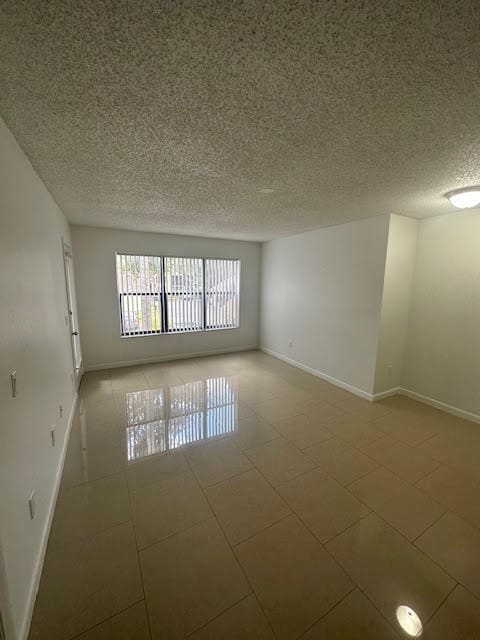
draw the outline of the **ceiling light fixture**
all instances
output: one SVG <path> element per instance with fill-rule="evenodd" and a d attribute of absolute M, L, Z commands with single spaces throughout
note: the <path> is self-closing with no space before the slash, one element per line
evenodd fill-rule
<path fill-rule="evenodd" d="M 265 194 L 269 194 L 274 192 L 274 189 L 272 188 L 262 188 L 258 191 L 261 193 Z"/>
<path fill-rule="evenodd" d="M 461 209 L 468 208 L 472 208 L 478 206 L 480 203 L 480 186 L 475 186 L 473 187 L 458 189 L 445 194 L 453 206 Z"/>

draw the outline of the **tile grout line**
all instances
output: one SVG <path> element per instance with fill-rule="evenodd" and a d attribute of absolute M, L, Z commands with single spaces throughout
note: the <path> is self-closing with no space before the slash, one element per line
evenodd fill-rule
<path fill-rule="evenodd" d="M 352 579 L 344 569 L 332 555 L 328 550 L 324 544 L 317 538 L 296 512 L 285 500 L 279 493 L 276 488 L 264 475 L 261 470 L 257 468 L 260 474 L 264 479 L 275 492 L 280 499 L 293 511 L 280 520 L 270 525 L 264 529 L 260 532 L 254 534 L 247 539 L 238 544 L 243 544 L 243 543 L 270 528 L 282 521 L 293 516 L 297 517 L 300 521 L 306 528 L 325 551 L 337 566 L 348 576 L 352 583 L 352 584 L 357 586 L 356 581 Z M 291 479 L 293 480 L 319 468 L 318 466 L 315 467 Z M 330 609 L 314 622 L 311 626 L 313 627 L 320 620 L 332 610 Z M 332 607 L 333 608 L 346 598 L 356 587 L 354 586 L 341 600 Z M 303 637 L 311 627 L 304 631 L 299 638 Z M 267 617 L 263 607 L 261 607 L 264 612 L 265 617 Z M 276 633 L 273 634 L 278 637 Z M 370 514 L 366 514 L 365 517 Z M 235 552 L 233 548 L 231 549 Z M 260 607 L 261 605 L 259 601 Z"/>
<path fill-rule="evenodd" d="M 94 625 L 83 630 L 80 633 L 68 639 L 71 640 L 76 640 L 84 635 L 84 634 L 89 632 L 104 624 L 118 615 L 120 615 L 131 609 L 137 605 L 141 603 L 145 603 L 145 609 L 146 607 L 146 603 L 144 599 L 139 599 L 126 607 L 121 609 L 113 614 L 107 617 L 99 622 L 95 623 Z"/>
<path fill-rule="evenodd" d="M 330 607 L 303 632 L 298 636 L 298 640 L 300 640 L 306 636 L 312 628 L 320 622 L 327 616 L 335 609 L 339 606 L 358 588 L 355 582 L 352 580 L 352 588 L 337 602 Z"/>
<path fill-rule="evenodd" d="M 196 478 L 198 484 L 213 513 L 214 517 L 233 556 L 245 579 L 251 590 L 251 593 L 246 596 L 242 600 L 251 595 L 253 595 L 265 618 L 269 627 L 271 630 L 274 637 L 278 638 L 269 620 L 263 607 L 260 602 L 253 586 L 238 558 L 236 553 L 225 532 L 218 518 L 212 505 L 209 500 L 206 492 Z M 223 611 L 221 615 L 239 603 L 237 602 L 232 605 Z M 208 625 L 212 621 L 208 621 L 204 627 Z"/>
<path fill-rule="evenodd" d="M 423 553 L 422 550 L 417 547 L 415 543 L 418 539 L 419 538 L 431 528 L 437 522 L 442 518 L 444 514 L 441 515 L 435 522 L 430 525 L 421 533 L 416 537 L 414 541 L 411 541 L 407 538 L 393 526 L 389 523 L 384 520 L 384 518 L 374 510 L 371 510 L 369 514 L 367 514 L 345 529 L 341 532 L 340 532 L 328 540 L 325 544 L 321 542 L 316 538 L 323 547 L 336 537 L 343 534 L 346 531 L 351 527 L 358 523 L 360 520 L 369 515 L 373 512 L 374 513 L 381 519 L 390 527 L 394 530 L 400 535 L 407 540 L 410 544 L 414 545 L 416 549 L 422 553 Z M 234 548 L 226 536 L 222 526 L 221 525 L 206 495 L 206 490 L 211 486 L 215 486 L 222 482 L 230 480 L 232 477 L 225 479 L 213 484 L 208 487 L 203 488 L 200 484 L 197 477 L 196 477 L 194 472 L 193 471 L 190 461 L 188 461 L 189 468 L 192 472 L 193 476 L 194 476 L 197 483 L 205 498 L 209 504 L 211 509 L 213 513 L 213 517 L 214 517 L 218 525 L 222 531 L 225 538 L 232 551 L 235 556 Z M 285 502 L 278 492 L 276 486 L 273 485 L 263 474 L 255 465 L 250 459 L 247 454 L 245 450 L 243 450 L 236 442 L 235 444 L 238 448 L 250 461 L 253 464 L 252 469 L 256 470 L 268 484 L 276 493 L 279 497 L 281 499 Z M 314 533 L 312 532 L 308 526 L 302 519 L 295 510 L 290 507 L 291 506 L 287 504 L 288 508 L 292 509 L 292 513 L 289 514 L 285 516 L 279 520 L 273 523 L 267 527 L 265 528 L 267 529 L 274 526 L 276 524 L 282 520 L 292 516 L 290 515 L 295 515 L 303 524 L 310 532 L 310 533 L 316 537 Z M 376 463 L 379 464 L 379 468 L 383 467 L 386 468 L 399 478 L 399 479 L 420 491 L 422 491 L 415 485 L 418 485 L 416 484 L 422 480 L 423 479 L 420 479 L 413 484 L 408 483 L 405 479 L 400 476 L 386 467 L 383 466 L 385 465 L 380 464 L 375 460 Z M 359 500 L 351 490 L 350 487 L 355 481 L 360 479 L 368 475 L 374 472 L 366 472 L 365 476 L 361 476 L 361 478 L 358 478 L 347 485 L 342 485 L 340 482 L 339 484 L 349 492 L 355 499 Z M 431 618 L 438 609 L 448 597 L 450 594 L 456 587 L 458 583 L 454 578 L 455 585 L 447 596 L 442 601 L 435 611 L 430 617 L 429 619 L 432 619 Z M 314 470 L 315 469 L 321 468 L 321 465 L 316 464 L 315 462 L 316 466 L 312 469 L 308 469 L 310 470 L 303 472 L 294 478 L 300 477 Z M 342 600 L 337 603 L 327 612 L 323 615 L 328 615 L 326 614 L 341 603 L 355 588 L 355 586 L 351 591 L 342 598 Z M 296 448 L 301 452 L 304 453 L 304 451 L 298 447 L 291 441 L 290 441 L 286 438 L 284 439 L 290 444 Z M 253 537 L 259 533 L 260 533 L 266 529 L 263 529 L 261 531 L 253 535 L 241 542 L 234 546 L 238 546 L 238 544 L 242 544 L 242 542 L 245 542 Z M 233 477 L 238 477 L 239 476 L 247 473 L 252 470 L 250 469 L 251 470 L 244 471 L 239 474 L 235 474 Z M 141 550 L 138 549 L 138 544 L 137 547 L 137 555 L 140 568 L 140 572 L 141 572 L 141 568 L 139 559 L 139 555 Z M 289 381 L 286 377 L 281 379 L 285 379 L 286 383 L 288 384 L 292 384 L 290 385 L 295 386 L 293 382 Z M 386 434 L 388 435 L 398 442 L 402 444 L 407 444 L 400 441 L 396 440 L 396 438 L 390 434 Z M 430 472 L 425 476 L 423 477 L 428 477 L 432 474 L 435 473 L 436 469 L 434 469 L 434 470 Z M 359 590 L 363 593 L 362 589 L 358 586 L 354 580 L 352 580 L 353 584 L 355 584 Z M 281 374 L 273 372 L 272 370 L 271 375 L 277 375 L 281 377 L 282 377 Z M 235 604 L 249 597 L 250 594 L 236 602 Z M 437 434 L 433 434 L 430 438 L 427 438 L 424 442 L 430 440 L 432 438 Z M 331 474 L 322 470 L 325 473 L 329 476 L 336 480 Z M 135 537 L 135 541 L 137 542 L 136 540 L 135 525 L 133 521 L 133 525 Z M 264 367 L 265 371 L 269 373 L 270 373 L 268 367 Z M 144 589 L 143 578 L 142 574 L 141 576 L 142 584 L 143 589 Z M 268 423 L 266 424 L 270 424 L 266 419 L 261 416 L 260 417 Z M 251 581 L 249 581 L 247 576 L 245 574 L 245 576 L 249 585 Z M 263 607 L 260 606 L 262 605 L 258 602 L 258 598 L 257 597 L 257 601 L 263 612 Z M 419 446 L 424 443 L 423 442 L 421 443 L 420 443 L 414 447 L 411 448 L 414 448 Z M 255 597 L 256 597 L 255 591 L 254 591 L 252 587 L 252 592 Z M 89 484 L 87 483 L 82 483 L 79 485 L 74 485 L 77 486 L 81 486 L 84 484 Z M 117 524 L 124 524 L 129 521 L 125 521 Z M 103 476 L 105 477 L 109 477 L 112 475 L 117 475 L 115 474 L 110 474 L 107 476 Z M 231 607 L 228 607 L 225 611 L 229 609 L 236 605 L 231 605 Z M 352 447 L 353 449 L 358 450 L 360 449 L 357 447 Z M 181 531 L 185 531 L 191 527 L 186 527 L 186 528 Z M 130 498 L 130 490 L 128 489 L 129 500 Z M 175 532 L 177 533 L 171 535 L 177 535 L 182 532 Z M 162 541 L 163 539 L 154 543 L 152 544 L 157 544 L 157 543 Z M 366 453 L 360 450 L 363 454 L 368 456 L 369 457 Z M 127 609 L 129 608 L 135 605 L 130 605 Z M 148 607 L 147 609 L 147 618 L 148 616 Z M 341 567 L 343 570 L 348 575 L 346 571 Z M 286 419 L 293 419 L 288 417 L 287 417 Z M 243 570 L 243 566 L 242 568 L 240 564 L 240 568 Z M 301 634 L 303 638 L 303 636 L 305 632 Z M 270 399 L 275 401 L 275 398 Z M 367 504 L 366 506 L 370 509 L 370 508 Z M 145 591 L 144 593 L 144 600 L 145 598 Z M 445 464 L 443 463 L 439 463 L 439 465 L 441 464 Z M 101 531 L 105 531 L 107 529 L 105 529 Z M 239 564 L 238 560 L 237 558 L 237 563 Z M 114 526 L 118 526 L 116 525 L 111 525 Z M 429 559 L 431 558 L 428 555 Z M 255 415 L 259 415 L 261 414 L 257 414 Z M 219 616 L 221 615 L 223 614 L 219 614 Z M 194 632 L 191 633 L 195 633 L 195 630 Z M 409 446 L 408 443 L 407 446 Z M 362 502 L 361 499 L 360 502 Z M 444 571 L 443 568 L 442 571 Z M 102 478 L 97 478 L 100 479 Z M 194 526 L 196 525 L 191 525 Z M 137 601 L 140 602 L 142 601 Z M 146 605 L 146 600 L 145 603 Z M 138 603 L 133 603 L 136 604 Z M 112 617 L 114 616 L 109 616 Z M 107 620 L 109 619 L 108 617 Z M 202 628 L 204 627 L 199 627 Z"/>
<path fill-rule="evenodd" d="M 151 639 L 153 638 L 151 626 L 150 614 L 147 600 L 146 595 L 145 588 L 144 579 L 140 554 L 140 548 L 139 550 L 135 521 L 133 515 L 133 510 L 132 497 L 129 491 L 129 503 L 132 516 L 132 521 L 134 537 L 136 549 L 137 564 L 138 566 L 140 577 L 142 587 L 143 599 L 145 603 L 145 607 L 147 620 L 147 625 L 150 638 Z"/>

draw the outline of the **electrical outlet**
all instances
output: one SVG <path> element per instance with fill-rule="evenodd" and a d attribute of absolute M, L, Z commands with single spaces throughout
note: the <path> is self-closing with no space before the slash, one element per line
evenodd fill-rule
<path fill-rule="evenodd" d="M 52 447 L 55 447 L 56 442 L 56 438 L 55 427 L 54 425 L 50 432 L 51 434 L 51 439 Z"/>
<path fill-rule="evenodd" d="M 288 347 L 291 348 L 292 348 L 294 344 L 293 341 L 290 340 L 288 343 Z"/>
<path fill-rule="evenodd" d="M 28 502 L 30 517 L 31 520 L 33 520 L 35 516 L 35 510 L 36 512 L 35 505 L 35 493 L 36 492 L 32 491 L 29 499 Z"/>
<path fill-rule="evenodd" d="M 61 403 L 59 406 L 59 417 L 62 418 L 63 416 L 63 406 Z"/>

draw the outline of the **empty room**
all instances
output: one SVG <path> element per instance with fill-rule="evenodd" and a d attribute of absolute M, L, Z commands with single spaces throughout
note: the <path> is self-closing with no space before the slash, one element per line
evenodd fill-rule
<path fill-rule="evenodd" d="M 0 640 L 480 640 L 480 6 L 477 0 L 390 0 L 359 2 L 343 0 L 3 0 L 0 9 Z"/>

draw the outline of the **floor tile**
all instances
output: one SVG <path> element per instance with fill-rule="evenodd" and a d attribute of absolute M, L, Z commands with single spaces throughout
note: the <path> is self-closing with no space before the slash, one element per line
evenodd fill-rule
<path fill-rule="evenodd" d="M 77 440 L 72 434 L 67 450 L 62 478 L 62 489 L 66 489 L 83 483 L 90 482 L 112 475 L 119 473 L 125 470 L 127 463 L 127 455 L 126 446 L 113 446 L 107 443 L 101 447 L 88 447 L 88 440 L 83 447 L 80 439 Z"/>
<path fill-rule="evenodd" d="M 372 420 L 366 420 L 365 417 L 354 414 L 340 417 L 325 422 L 325 425 L 333 435 L 339 438 L 351 447 L 360 447 L 376 440 L 384 435 Z"/>
<path fill-rule="evenodd" d="M 190 461 L 192 469 L 199 482 L 202 487 L 207 487 L 227 479 L 245 472 L 252 468 L 252 464 L 239 447 L 229 440 L 220 440 L 211 444 L 203 445 L 192 447 L 186 450 L 186 456 Z"/>
<path fill-rule="evenodd" d="M 435 426 L 435 420 L 422 414 L 416 415 L 410 411 L 392 411 L 374 421 L 379 429 L 399 441 L 411 446 L 416 446 L 424 442 L 429 439 L 437 433 Z"/>
<path fill-rule="evenodd" d="M 333 609 L 310 629 L 301 639 L 304 640 L 400 640 L 400 636 L 395 633 L 391 626 L 359 590 L 355 589 Z"/>
<path fill-rule="evenodd" d="M 327 475 L 321 470 L 315 469 L 276 487 L 278 492 L 287 502 L 300 518 L 322 543 L 327 541 L 367 514 L 370 510 L 335 480 Z"/>
<path fill-rule="evenodd" d="M 326 384 L 328 385 L 322 389 L 320 393 L 322 401 L 331 404 L 335 405 L 335 404 L 348 399 L 351 397 L 351 394 L 343 389 L 330 384 Z"/>
<path fill-rule="evenodd" d="M 276 524 L 236 547 L 236 553 L 278 638 L 282 640 L 298 637 L 351 590 L 353 585 L 343 571 L 332 559 L 319 542 L 294 515 Z"/>
<path fill-rule="evenodd" d="M 32 625 L 31 640 L 66 640 L 90 628 L 143 599 L 143 593 L 135 543 L 133 528 L 132 524 L 121 524 L 84 541 L 69 544 L 47 554 L 37 599 Z"/>
<path fill-rule="evenodd" d="M 274 423 L 275 428 L 283 437 L 291 442 L 301 449 L 311 446 L 319 442 L 325 441 L 332 437 L 332 433 L 326 428 L 322 421 L 317 418 L 312 418 L 304 413 L 291 418 L 284 419 Z"/>
<path fill-rule="evenodd" d="M 84 539 L 110 527 L 132 519 L 125 473 L 121 473 L 89 483 L 74 487 L 62 492 L 57 502 L 49 540 L 50 550 L 66 543 Z"/>
<path fill-rule="evenodd" d="M 232 436 L 232 438 L 239 447 L 243 450 L 271 441 L 279 437 L 279 432 L 271 425 L 259 416 L 256 415 L 239 421 L 236 430 Z"/>
<path fill-rule="evenodd" d="M 287 505 L 265 480 L 257 470 L 252 470 L 243 474 L 227 480 L 207 489 L 206 494 L 212 508 L 231 544 L 236 544 L 257 533 L 291 513 L 291 509 Z"/>
<path fill-rule="evenodd" d="M 457 586 L 426 626 L 424 636 L 426 640 L 475 640 L 480 638 L 480 601 L 462 587 Z"/>
<path fill-rule="evenodd" d="M 75 638 L 75 640 L 150 640 L 150 635 L 145 604 L 143 601 L 110 618 L 99 625 Z"/>
<path fill-rule="evenodd" d="M 275 640 L 275 637 L 255 596 L 251 595 L 229 609 L 224 613 L 207 625 L 189 637 L 189 640 Z"/>
<path fill-rule="evenodd" d="M 370 514 L 328 543 L 326 548 L 340 564 L 377 608 L 392 624 L 396 626 L 396 610 L 399 605 L 407 605 L 414 609 L 422 621 L 426 621 L 434 612 L 455 585 L 454 581 L 425 555 L 376 515 Z"/>
<path fill-rule="evenodd" d="M 335 479 L 343 485 L 347 485 L 357 479 L 378 468 L 379 464 L 361 452 L 351 448 L 339 438 L 335 437 L 325 442 L 321 443 L 309 448 L 304 451 L 320 468 L 332 475 Z"/>
<path fill-rule="evenodd" d="M 238 394 L 238 398 L 247 405 L 253 408 L 261 403 L 273 400 L 278 396 L 271 390 L 270 390 L 263 385 L 254 386 L 248 387 L 243 387 Z"/>
<path fill-rule="evenodd" d="M 182 452 L 178 451 L 163 453 L 129 463 L 127 470 L 127 476 L 129 488 L 133 491 L 165 479 L 188 470 L 189 468 L 188 462 Z"/>
<path fill-rule="evenodd" d="M 446 513 L 416 541 L 416 545 L 454 578 L 475 595 L 480 598 L 480 531 L 466 522 L 457 515 L 450 513 Z"/>
<path fill-rule="evenodd" d="M 276 398 L 257 404 L 253 410 L 259 415 L 270 423 L 274 423 L 279 420 L 297 415 L 299 410 L 296 404 L 290 400 L 286 400 L 281 398 Z"/>
<path fill-rule="evenodd" d="M 282 438 L 280 438 L 270 442 L 247 450 L 247 454 L 250 460 L 273 485 L 286 481 L 298 476 L 315 467 L 315 463 L 296 447 Z"/>
<path fill-rule="evenodd" d="M 373 419 L 389 413 L 389 409 L 377 403 L 349 394 L 349 397 L 342 399 L 334 404 L 347 414 L 354 414 L 365 419 Z"/>
<path fill-rule="evenodd" d="M 317 420 L 324 422 L 344 416 L 345 412 L 340 408 L 331 403 L 326 401 L 323 396 L 319 399 L 315 398 L 304 403 L 298 406 L 298 414 L 302 414 L 310 416 L 312 420 Z"/>
<path fill-rule="evenodd" d="M 480 519 L 480 433 L 478 426 L 400 395 L 374 404 L 261 352 L 254 351 L 87 373 L 81 385 L 30 638 L 53 640 L 147 640 L 150 634 L 144 607 L 150 608 L 155 638 L 266 638 L 272 640 L 272 622 L 279 638 L 391 638 L 382 618 L 397 632 L 396 607 L 404 603 L 414 607 L 426 623 L 423 638 L 478 638 L 477 608 Z M 356 591 L 340 565 L 325 550 L 322 541 L 359 583 Z M 148 603 L 143 604 L 144 592 L 138 564 L 137 542 L 140 546 Z M 238 549 L 258 596 L 254 596 L 235 554 Z M 455 578 L 470 588 L 455 587 Z"/>
<path fill-rule="evenodd" d="M 247 595 L 251 590 L 216 520 L 213 518 L 152 546 L 140 553 L 145 592 L 153 640 L 163 640 L 181 638 L 203 626 Z"/>
<path fill-rule="evenodd" d="M 179 532 L 207 519 L 212 517 L 213 513 L 192 472 L 188 472 L 174 476 L 155 484 L 149 485 L 132 493 L 132 508 L 138 549 L 144 548 L 171 535 Z"/>
<path fill-rule="evenodd" d="M 382 469 L 374 471 L 349 485 L 349 490 L 407 538 L 413 541 L 439 518 L 446 510 L 425 494 L 386 469 Z"/>
<path fill-rule="evenodd" d="M 458 514 L 480 529 L 480 484 L 474 481 L 460 471 L 443 465 L 441 465 L 428 476 L 420 480 L 417 484 L 419 488 L 441 504 L 446 508 Z"/>
<path fill-rule="evenodd" d="M 433 471 L 437 467 L 439 463 L 429 458 L 416 449 L 394 439 L 389 436 L 385 436 L 372 443 L 362 447 L 361 451 L 389 469 L 410 483 L 413 484 Z"/>

